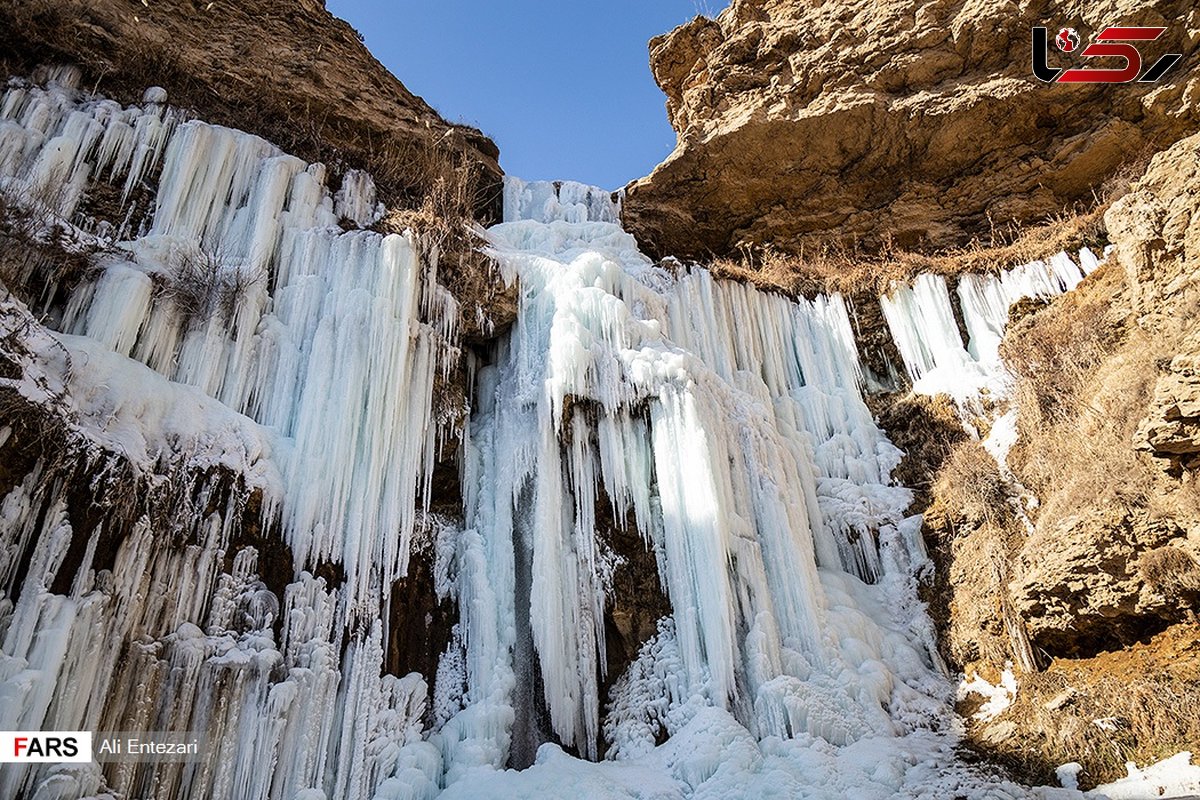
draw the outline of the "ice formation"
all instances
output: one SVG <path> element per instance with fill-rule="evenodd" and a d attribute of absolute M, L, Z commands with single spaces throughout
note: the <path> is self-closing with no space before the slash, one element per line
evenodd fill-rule
<path fill-rule="evenodd" d="M 911 495 L 887 478 L 899 455 L 874 424 L 859 394 L 857 358 L 844 305 L 837 297 L 797 303 L 733 283 L 717 283 L 702 269 L 673 276 L 638 253 L 632 238 L 613 223 L 522 220 L 490 229 L 491 253 L 523 288 L 518 324 L 492 364 L 482 369 L 469 447 L 467 525 L 490 555 L 487 589 L 460 580 L 464 625 L 473 629 L 475 601 L 462 601 L 462 593 L 507 599 L 528 586 L 529 619 L 512 619 L 518 609 L 504 606 L 485 640 L 521 650 L 525 634 L 537 655 L 553 729 L 561 741 L 593 755 L 598 733 L 603 630 L 613 558 L 595 522 L 595 503 L 608 503 L 616 519 L 629 519 L 659 559 L 662 584 L 673 606 L 683 682 L 761 736 L 812 733 L 839 742 L 894 728 L 882 705 L 904 705 L 913 663 L 934 667 L 917 607 L 899 608 L 891 622 L 909 638 L 877 625 L 840 594 L 846 581 L 903 579 L 924 559 L 914 520 L 903 517 Z M 838 641 L 829 620 L 845 613 L 850 626 Z"/>
<path fill-rule="evenodd" d="M 529 182 L 510 176 L 505 179 L 504 190 L 504 221 L 529 220 L 546 223 L 556 221 L 577 222 L 594 221 L 612 223 L 619 223 L 622 192 L 608 192 L 596 187 L 570 181 L 535 181 Z"/>
<path fill-rule="evenodd" d="M 213 736 L 214 756 L 203 765 L 172 765 L 156 776 L 124 770 L 111 788 L 137 792 L 150 780 L 181 781 L 180 797 L 290 797 L 311 788 L 331 797 L 365 797 L 394 765 L 397 747 L 418 734 L 428 691 L 422 676 L 381 677 L 389 588 L 407 569 L 412 535 L 441 435 L 430 409 L 435 378 L 455 354 L 454 308 L 411 234 L 385 236 L 366 230 L 342 231 L 338 219 L 369 225 L 379 214 L 370 177 L 350 172 L 335 197 L 325 186 L 325 168 L 287 155 L 256 136 L 179 117 L 155 94 L 133 108 L 80 95 L 68 69 L 43 86 L 14 83 L 0 101 L 0 188 L 11 205 L 36 209 L 48 223 L 68 226 L 74 239 L 103 247 L 97 276 L 74 287 L 64 307 L 48 307 L 64 334 L 33 352 L 18 388 L 27 397 L 40 369 L 70 389 L 67 415 L 86 440 L 79 446 L 120 456 L 146 476 L 170 461 L 192 526 L 169 531 L 148 511 L 125 540 L 104 545 L 104 523 L 77 557 L 68 512 L 72 487 L 41 465 L 4 500 L 0 542 L 8 568 L 27 563 L 17 596 L 17 573 L 6 568 L 0 726 L 7 729 L 205 730 Z M 259 547 L 237 547 L 249 503 L 257 506 L 267 537 L 282 537 L 292 562 L 273 566 L 291 576 L 282 591 L 270 592 L 259 575 Z M 98 224 L 75 212 L 91 180 L 119 185 L 127 213 L 121 226 Z M 14 768 L 0 775 L 0 794 L 9 798 L 39 775 Z M 149 208 L 128 201 L 152 179 L 158 189 Z M 70 779 L 94 787 L 99 772 Z M 96 484 L 133 476 L 108 477 L 98 465 Z M 219 478 L 236 475 L 233 492 Z"/>
<path fill-rule="evenodd" d="M 1078 265 L 1064 252 L 1045 261 L 1036 261 L 993 274 L 966 274 L 959 277 L 956 289 L 958 315 L 944 276 L 923 273 L 910 284 L 899 285 L 880 299 L 884 315 L 914 390 L 928 394 L 946 393 L 961 405 L 986 392 L 997 396 L 1007 392 L 1007 377 L 998 352 L 1011 305 L 1025 298 L 1050 299 L 1073 288 L 1099 265 L 1099 259 L 1086 247 L 1080 251 Z M 968 338 L 965 344 L 957 321 L 960 317 Z"/>
<path fill-rule="evenodd" d="M 520 296 L 517 322 L 486 354 L 460 355 L 454 327 L 457 312 L 414 236 L 371 232 L 382 213 L 370 176 L 349 171 L 331 192 L 322 164 L 307 164 L 252 135 L 179 117 L 159 89 L 129 108 L 79 92 L 76 73 L 61 69 L 44 86 L 14 82 L 0 101 L 0 188 L 12 207 L 36 209 L 45 225 L 102 254 L 78 285 L 48 285 L 41 298 L 53 335 L 12 297 L 0 304 L 0 333 L 26 332 L 18 377 L 0 377 L 0 387 L 57 413 L 78 463 L 38 462 L 0 502 L 0 729 L 202 730 L 212 749 L 202 762 L 121 769 L 36 767 L 0 771 L 0 796 L 78 797 L 161 792 L 173 798 L 340 800 L 452 797 L 753 797 L 1032 796 L 1015 785 L 998 786 L 954 761 L 952 697 L 915 584 L 926 563 L 910 493 L 889 478 L 899 456 L 867 411 L 853 330 L 842 297 L 795 300 L 715 279 L 704 270 L 652 264 L 619 225 L 619 197 L 581 184 L 506 182 L 505 222 L 484 233 L 484 243 Z M 1080 270 L 1064 261 L 958 285 L 971 342 L 963 346 L 942 280 L 928 275 L 884 300 L 906 366 L 920 386 L 967 364 L 986 377 L 1012 299 L 1064 290 Z M 431 550 L 435 592 L 457 604 L 458 622 L 435 675 L 388 673 L 392 586 L 406 575 L 417 539 Z M 627 526 L 650 555 L 672 612 L 622 676 L 606 675 L 605 619 L 615 601 L 613 526 Z M 462 525 L 427 517 L 434 459 L 444 443 L 461 443 Z M 462 356 L 475 376 L 470 419 L 461 432 L 445 428 L 433 410 L 435 382 Z M 77 536 L 80 494 L 113 492 L 137 495 Z M 116 188 L 121 219 L 93 219 L 84 198 L 100 183 Z"/>

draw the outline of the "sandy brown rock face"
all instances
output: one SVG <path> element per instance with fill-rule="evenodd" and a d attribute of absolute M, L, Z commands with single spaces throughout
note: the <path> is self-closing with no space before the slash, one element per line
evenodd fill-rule
<path fill-rule="evenodd" d="M 1054 655 L 1089 654 L 1126 645 L 1181 619 L 1197 598 L 1190 584 L 1196 543 L 1200 538 L 1200 498 L 1196 487 L 1200 434 L 1200 200 L 1200 134 L 1181 141 L 1152 159 L 1145 175 L 1105 214 L 1106 225 L 1115 247 L 1110 263 L 1073 292 L 1016 325 L 1003 346 L 1017 374 L 1023 401 L 1015 469 L 1042 501 L 1033 532 L 1014 552 L 1014 576 L 1008 588 L 1036 646 Z M 1063 357 L 1049 369 L 1038 371 L 1048 346 Z"/>
<path fill-rule="evenodd" d="M 1200 136 L 1192 136 L 1154 158 L 1147 173 L 1131 193 L 1106 214 L 1106 223 L 1113 233 L 1142 325 L 1155 332 L 1181 317 L 1194 317 L 1200 306 L 1200 283 L 1197 279 L 1197 265 L 1200 261 Z M 1200 330 L 1185 336 L 1162 369 L 1154 387 L 1153 398 L 1135 435 L 1136 447 L 1161 459 L 1174 473 L 1185 474 L 1200 467 Z"/>
<path fill-rule="evenodd" d="M 1186 0 L 1014 4 L 959 0 L 931 3 L 906 0 L 810 3 L 793 0 L 738 0 L 715 20 L 699 18 L 651 42 L 651 64 L 679 138 L 675 152 L 649 176 L 629 186 L 624 222 L 650 251 L 689 257 L 728 253 L 744 245 L 770 243 L 788 250 L 830 241 L 876 247 L 890 240 L 904 247 L 936 247 L 959 243 L 1013 220 L 1035 220 L 1084 199 L 1124 162 L 1161 148 L 1193 131 L 1200 120 L 1200 85 L 1194 64 L 1200 33 L 1196 7 Z M 1104 25 L 1155 25 L 1169 28 L 1161 40 L 1144 47 L 1147 63 L 1166 51 L 1184 53 L 1184 60 L 1158 84 L 1044 85 L 1030 74 L 1030 38 L 1033 25 L 1076 27 L 1085 42 Z M 1052 51 L 1053 62 L 1067 67 L 1070 57 Z"/>
<path fill-rule="evenodd" d="M 1177 463 L 1180 469 L 1195 469 L 1200 467 L 1200 341 L 1191 342 L 1188 351 L 1173 358 L 1165 374 L 1157 380 L 1153 403 L 1138 430 L 1135 441 L 1139 448 Z"/>
<path fill-rule="evenodd" d="M 1025 621 L 1034 646 L 1057 656 L 1090 655 L 1123 647 L 1161 630 L 1184 616 L 1176 598 L 1168 597 L 1137 569 L 1141 555 L 1187 535 L 1174 521 L 1134 511 L 1110 507 L 1089 509 L 1046 526 L 1029 539 L 1017 556 L 1016 576 L 1010 586 L 1016 609 Z"/>
<path fill-rule="evenodd" d="M 1193 135 L 1153 157 L 1145 173 L 1134 185 L 1105 215 L 1105 224 L 1115 245 L 1136 305 L 1135 312 L 1142 324 L 1155 327 L 1170 319 L 1180 307 L 1192 303 L 1197 290 L 1197 265 L 1200 261 L 1200 136 Z"/>

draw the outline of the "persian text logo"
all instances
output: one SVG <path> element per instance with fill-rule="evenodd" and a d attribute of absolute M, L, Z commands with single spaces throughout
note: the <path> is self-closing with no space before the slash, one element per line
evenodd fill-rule
<path fill-rule="evenodd" d="M 77 731 L 0 731 L 0 763 L 86 763 L 92 761 L 92 733 Z"/>
<path fill-rule="evenodd" d="M 1182 58 L 1182 54 L 1170 53 L 1160 56 L 1146 71 L 1142 72 L 1142 54 L 1132 42 L 1154 42 L 1167 30 L 1163 27 L 1106 27 L 1079 53 L 1084 58 L 1103 57 L 1124 59 L 1125 66 L 1120 68 L 1078 67 L 1065 69 L 1049 66 L 1047 27 L 1032 27 L 1032 67 L 1035 78 L 1048 83 L 1124 83 L 1136 80 L 1143 83 L 1151 83 L 1159 80 Z M 1055 36 L 1055 45 L 1063 53 L 1072 53 L 1078 48 L 1080 37 L 1073 28 L 1063 28 Z"/>

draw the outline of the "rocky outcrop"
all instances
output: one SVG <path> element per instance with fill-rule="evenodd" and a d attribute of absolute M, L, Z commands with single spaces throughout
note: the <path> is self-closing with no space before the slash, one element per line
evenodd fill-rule
<path fill-rule="evenodd" d="M 1118 242 L 1125 271 L 1142 324 L 1156 333 L 1183 315 L 1194 317 L 1200 306 L 1200 288 L 1195 266 L 1200 258 L 1200 137 L 1193 136 L 1156 157 L 1135 191 L 1121 200 L 1105 217 Z M 1134 439 L 1139 448 L 1159 458 L 1177 474 L 1200 468 L 1200 333 L 1192 331 L 1180 342 L 1156 382 L 1151 403 Z"/>
<path fill-rule="evenodd" d="M 1030 782 L 1052 781 L 1059 765 L 1076 761 L 1083 789 L 1123 776 L 1126 760 L 1142 764 L 1194 746 L 1200 725 L 1188 711 L 1200 696 L 1196 615 L 1200 608 L 1200 504 L 1195 450 L 1200 289 L 1200 134 L 1155 155 L 1144 173 L 1105 214 L 1105 226 L 1115 248 L 1104 263 L 1073 290 L 1051 301 L 1012 307 L 1001 352 L 1015 380 L 1012 402 L 1019 436 L 1001 465 L 972 440 L 956 444 L 938 466 L 923 530 L 936 568 L 928 595 L 944 654 L 954 667 L 999 687 L 1006 664 L 1015 672 L 1015 690 L 1003 708 L 983 709 L 969 689 L 960 696 L 969 746 Z"/>
<path fill-rule="evenodd" d="M 1033 532 L 1014 554 L 1015 571 L 1009 589 L 1036 645 L 1052 655 L 1085 655 L 1125 646 L 1184 618 L 1197 598 L 1165 577 L 1171 564 L 1189 563 L 1200 532 L 1200 509 L 1195 500 L 1200 404 L 1196 322 L 1200 301 L 1200 136 L 1191 136 L 1153 158 L 1145 175 L 1105 214 L 1106 225 L 1115 247 L 1111 263 L 1072 294 L 1019 322 L 1004 345 L 1023 391 L 1020 426 L 1022 439 L 1015 452 L 1014 469 L 1042 500 Z"/>
<path fill-rule="evenodd" d="M 1200 341 L 1190 341 L 1187 352 L 1175 356 L 1171 361 L 1165 374 L 1157 380 L 1153 402 L 1137 433 L 1136 443 L 1139 448 L 1175 462 L 1177 469 L 1200 469 Z"/>
<path fill-rule="evenodd" d="M 1193 135 L 1155 156 L 1142 177 L 1105 215 L 1105 224 L 1116 247 L 1135 306 L 1134 313 L 1141 325 L 1156 330 L 1176 319 L 1180 311 L 1190 310 L 1197 301 L 1197 264 L 1200 260 L 1200 136 Z"/>
<path fill-rule="evenodd" d="M 1080 514 L 1048 522 L 1024 544 L 1017 556 L 1016 577 L 1009 586 L 1017 613 L 1024 619 L 1031 639 L 1040 648 L 1057 656 L 1093 655 L 1099 652 L 1120 649 L 1183 618 L 1178 597 L 1169 597 L 1154 583 L 1147 580 L 1138 567 L 1142 555 L 1187 535 L 1171 518 L 1157 518 L 1130 510 L 1111 507 L 1082 509 Z"/>
<path fill-rule="evenodd" d="M 138 100 L 147 85 L 164 86 L 173 105 L 193 109 L 206 120 L 255 133 L 306 160 L 365 169 L 371 173 L 388 203 L 421 198 L 428 190 L 416 165 L 434 146 L 459 154 L 478 169 L 484 189 L 478 199 L 478 215 L 486 219 L 497 217 L 500 202 L 498 148 L 478 130 L 444 121 L 425 101 L 411 92 L 370 54 L 353 27 L 329 13 L 321 0 L 159 0 L 136 4 L 121 0 L 13 0 L 0 8 L 0 24 L 6 32 L 0 50 L 0 65 L 8 75 L 25 74 L 44 63 L 74 63 L 83 68 L 88 89 L 125 101 Z"/>
<path fill-rule="evenodd" d="M 816 2 L 789 0 L 737 0 L 716 19 L 699 18 L 650 43 L 652 70 L 667 97 L 667 111 L 679 138 L 674 153 L 649 176 L 628 186 L 624 220 L 647 250 L 697 258 L 766 242 L 789 251 L 820 243 L 931 248 L 955 244 L 1013 221 L 1036 220 L 1092 195 L 1123 163 L 1165 146 L 1191 132 L 1200 120 L 1200 86 L 1194 64 L 1200 35 L 1195 4 L 1183 0 L 1048 3 L 922 2 L 915 0 Z M 1166 25 L 1162 39 L 1142 46 L 1147 62 L 1166 52 L 1184 53 L 1184 60 L 1158 84 L 1044 85 L 1030 74 L 1030 38 L 1033 25 L 1073 25 L 1085 40 L 1105 25 Z M 1054 50 L 1051 61 L 1064 67 L 1078 60 Z"/>

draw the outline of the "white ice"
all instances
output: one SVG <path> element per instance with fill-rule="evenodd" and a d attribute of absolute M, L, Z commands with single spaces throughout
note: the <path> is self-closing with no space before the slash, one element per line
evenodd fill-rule
<path fill-rule="evenodd" d="M 704 270 L 652 264 L 619 225 L 620 197 L 582 184 L 507 182 L 505 220 L 481 241 L 519 292 L 518 322 L 484 355 L 465 356 L 476 381 L 468 430 L 446 430 L 432 414 L 434 386 L 458 356 L 455 306 L 413 233 L 383 236 L 369 229 L 383 214 L 370 176 L 349 171 L 331 193 L 322 164 L 307 164 L 257 137 L 177 115 L 155 91 L 130 108 L 80 92 L 76 71 L 58 70 L 44 86 L 18 81 L 0 99 L 0 187 L 13 202 L 105 251 L 64 305 L 41 309 L 62 332 L 54 336 L 14 305 L 31 345 L 12 387 L 60 416 L 65 437 L 105 480 L 126 464 L 164 491 L 176 488 L 177 515 L 168 531 L 146 514 L 103 549 L 104 523 L 77 539 L 68 490 L 52 465 L 39 464 L 0 503 L 0 546 L 6 554 L 0 610 L 0 727 L 95 728 L 105 724 L 214 731 L 212 758 L 172 774 L 182 797 L 281 798 L 584 797 L 1077 797 L 998 783 L 955 762 L 952 695 L 916 585 L 927 562 L 909 491 L 889 477 L 901 456 L 871 419 L 846 304 L 837 296 L 798 301 L 715 279 Z M 944 282 L 928 276 L 884 299 L 884 310 L 915 380 L 988 383 L 1003 303 L 1077 280 L 1078 267 L 1061 262 L 959 291 L 971 343 L 962 345 Z M 435 676 L 387 674 L 391 587 L 407 570 L 415 536 L 430 536 L 437 594 L 458 603 L 459 619 Z M 606 676 L 606 622 L 621 561 L 596 509 L 638 533 L 673 611 L 623 676 Z M 439 446 L 462 435 L 463 524 L 418 524 Z M 278 542 L 237 543 L 246 494 L 219 492 L 207 470 L 226 470 L 263 494 L 262 532 L 287 544 L 292 571 L 263 563 Z M 41 784 L 45 791 L 99 792 L 99 769 L 69 773 L 18 769 L 0 776 L 0 795 Z M 121 189 L 123 220 L 87 220 L 78 210 L 97 180 Z M 603 739 L 609 759 L 599 764 L 571 757 L 547 738 L 594 758 Z M 536 765 L 518 774 L 503 767 L 526 756 Z M 131 772 L 110 789 L 133 792 Z M 27 574 L 15 594 L 17 562 Z"/>

